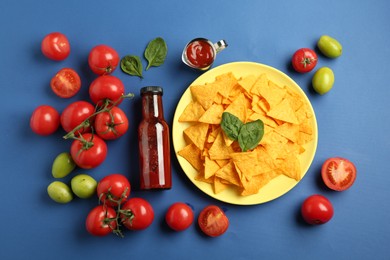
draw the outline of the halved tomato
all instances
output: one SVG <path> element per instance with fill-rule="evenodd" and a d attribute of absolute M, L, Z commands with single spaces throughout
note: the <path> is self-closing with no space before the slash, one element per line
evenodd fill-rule
<path fill-rule="evenodd" d="M 72 97 L 78 93 L 81 87 L 81 80 L 77 72 L 74 70 L 70 68 L 63 68 L 52 78 L 50 84 L 51 88 L 56 95 L 62 98 L 68 98 Z"/>
<path fill-rule="evenodd" d="M 216 237 L 221 235 L 226 232 L 229 226 L 229 221 L 223 210 L 217 206 L 213 205 L 209 205 L 203 209 L 199 215 L 198 220 L 198 224 L 201 230 L 207 235 L 212 237 Z"/>
<path fill-rule="evenodd" d="M 339 157 L 334 157 L 326 160 L 322 166 L 321 172 L 322 178 L 327 187 L 336 191 L 342 191 L 347 189 L 351 187 L 355 180 L 357 171 L 355 166 L 352 162 L 347 159 Z"/>

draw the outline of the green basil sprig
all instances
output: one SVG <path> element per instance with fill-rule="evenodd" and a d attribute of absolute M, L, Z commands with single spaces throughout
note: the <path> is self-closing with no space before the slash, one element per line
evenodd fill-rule
<path fill-rule="evenodd" d="M 147 70 L 152 66 L 159 66 L 163 64 L 167 55 L 167 47 L 166 43 L 163 38 L 159 37 L 158 37 L 150 41 L 145 50 L 144 55 L 146 59 L 148 62 L 146 69 Z"/>
<path fill-rule="evenodd" d="M 239 145 L 242 151 L 245 152 L 249 150 L 254 149 L 258 145 L 262 138 L 264 134 L 264 124 L 260 119 L 250 122 L 244 124 L 239 118 L 228 112 L 224 112 L 222 115 L 221 127 L 227 136 L 232 140 L 238 140 Z"/>
<path fill-rule="evenodd" d="M 142 74 L 143 68 L 142 63 L 140 59 L 140 57 L 133 55 L 127 55 L 121 59 L 121 69 L 126 73 L 130 75 L 137 76 L 141 78 L 143 77 Z"/>

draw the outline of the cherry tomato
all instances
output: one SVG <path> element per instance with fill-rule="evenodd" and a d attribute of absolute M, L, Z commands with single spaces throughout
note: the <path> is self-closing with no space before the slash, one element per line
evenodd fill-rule
<path fill-rule="evenodd" d="M 318 60 L 317 55 L 312 49 L 306 48 L 301 48 L 294 53 L 292 59 L 292 65 L 294 69 L 298 72 L 303 73 L 309 72 L 309 71 L 313 70 L 316 65 Z"/>
<path fill-rule="evenodd" d="M 342 45 L 335 39 L 327 35 L 322 35 L 317 43 L 317 45 L 319 49 L 326 57 L 331 58 L 336 58 L 342 55 Z"/>
<path fill-rule="evenodd" d="M 118 107 L 112 107 L 109 112 L 103 112 L 96 115 L 94 123 L 94 128 L 97 135 L 106 140 L 111 140 L 119 138 L 127 132 L 129 124 L 127 117 L 123 110 Z"/>
<path fill-rule="evenodd" d="M 327 187 L 333 190 L 338 191 L 342 191 L 350 188 L 353 184 L 356 178 L 357 171 L 355 166 L 352 162 L 347 159 L 338 157 L 333 157 L 335 158 L 330 158 L 325 161 L 322 166 L 321 172 L 322 178 Z"/>
<path fill-rule="evenodd" d="M 86 219 L 86 228 L 89 233 L 95 236 L 105 236 L 111 233 L 117 228 L 117 224 L 115 220 L 116 216 L 116 213 L 114 209 L 106 206 L 104 205 L 99 205 L 92 209 L 89 213 Z"/>
<path fill-rule="evenodd" d="M 154 211 L 150 203 L 144 199 L 135 197 L 131 198 L 122 205 L 121 210 L 123 212 L 121 216 L 121 221 L 125 227 L 131 230 L 143 230 L 149 227 L 152 223 L 154 219 Z M 132 212 L 131 216 L 127 215 Z"/>
<path fill-rule="evenodd" d="M 120 60 L 119 56 L 115 49 L 111 48 L 110 46 L 104 45 L 97 45 L 90 51 L 88 59 L 89 66 L 94 73 L 98 75 L 100 75 L 111 74 L 116 68 L 117 67 Z"/>
<path fill-rule="evenodd" d="M 130 194 L 131 190 L 131 186 L 129 181 L 124 175 L 120 174 L 110 174 L 101 179 L 98 184 L 97 189 L 97 194 L 99 199 L 102 203 L 113 207 L 118 206 L 118 204 L 122 204 L 126 201 Z"/>
<path fill-rule="evenodd" d="M 227 230 L 229 226 L 229 221 L 223 210 L 217 206 L 213 205 L 209 205 L 202 210 L 198 217 L 198 224 L 201 230 L 207 235 L 212 237 L 216 237 L 221 235 L 225 233 Z"/>
<path fill-rule="evenodd" d="M 301 207 L 301 213 L 304 220 L 308 223 L 314 225 L 318 225 L 323 224 L 329 221 L 333 216 L 334 212 L 333 207 L 330 201 L 325 197 L 319 194 L 315 194 L 310 196 L 306 198 Z"/>
<path fill-rule="evenodd" d="M 193 211 L 190 206 L 184 203 L 180 202 L 176 202 L 169 207 L 167 213 L 166 211 L 165 220 L 169 227 L 176 231 L 182 231 L 188 228 L 193 223 L 194 217 Z"/>
<path fill-rule="evenodd" d="M 51 80 L 50 85 L 53 92 L 58 96 L 62 98 L 68 98 L 72 97 L 78 93 L 81 87 L 81 80 L 77 72 L 74 70 L 70 68 L 62 68 Z"/>
<path fill-rule="evenodd" d="M 41 50 L 44 55 L 45 56 L 50 59 L 58 61 L 66 59 L 69 56 L 70 52 L 70 46 L 69 42 L 67 38 L 64 34 L 57 32 L 52 32 L 45 36 L 41 43 Z"/>
<path fill-rule="evenodd" d="M 312 85 L 315 91 L 321 95 L 325 94 L 326 93 L 332 89 L 334 82 L 334 76 L 333 72 L 330 68 L 326 67 L 322 67 L 316 71 L 312 79 Z"/>
<path fill-rule="evenodd" d="M 124 85 L 120 79 L 114 76 L 110 75 L 104 75 L 96 78 L 90 85 L 89 90 L 89 94 L 91 99 L 93 103 L 99 105 L 104 104 L 105 101 L 108 100 L 112 102 L 116 102 L 117 101 L 116 105 L 119 105 L 122 101 L 121 96 L 125 95 L 125 89 Z"/>
<path fill-rule="evenodd" d="M 90 133 L 86 133 L 79 136 L 78 139 L 74 140 L 71 146 L 70 152 L 73 160 L 79 168 L 88 169 L 94 168 L 100 165 L 105 159 L 107 155 L 107 146 L 104 140 L 97 136 Z"/>
<path fill-rule="evenodd" d="M 46 136 L 52 134 L 57 131 L 58 128 L 60 124 L 60 115 L 56 109 L 48 105 L 42 105 L 40 106 L 39 106 L 34 110 L 30 119 L 30 126 L 33 132 L 39 135 Z"/>
<path fill-rule="evenodd" d="M 92 115 L 95 111 L 95 107 L 91 104 L 85 101 L 75 101 L 67 106 L 63 111 L 61 114 L 61 119 L 60 117 L 62 127 L 66 132 L 70 132 L 71 131 L 76 127 L 80 125 L 85 120 Z M 77 132 L 80 133 L 85 133 L 90 131 L 90 127 L 87 125 L 78 130 Z M 94 120 L 92 118 L 91 121 L 93 121 Z M 93 124 L 93 122 L 88 123 Z"/>

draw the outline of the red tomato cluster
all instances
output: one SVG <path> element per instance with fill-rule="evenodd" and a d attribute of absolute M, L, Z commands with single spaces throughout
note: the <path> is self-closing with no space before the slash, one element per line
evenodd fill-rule
<path fill-rule="evenodd" d="M 128 179 L 124 175 L 118 174 L 110 174 L 100 180 L 97 186 L 97 195 L 101 204 L 93 208 L 88 214 L 85 222 L 87 231 L 92 235 L 97 236 L 105 236 L 112 233 L 123 236 L 123 234 L 119 224 L 123 224 L 128 230 L 143 230 L 149 227 L 152 223 L 154 219 L 154 211 L 150 203 L 144 199 L 136 197 L 130 198 L 131 190 L 131 185 Z"/>
<path fill-rule="evenodd" d="M 119 138 L 127 132 L 129 125 L 128 118 L 122 109 L 118 107 L 124 97 L 126 97 L 124 85 L 120 79 L 110 74 L 116 69 L 120 59 L 118 53 L 112 48 L 106 45 L 97 45 L 89 52 L 88 62 L 90 69 L 99 76 L 89 85 L 89 94 L 92 102 L 79 100 L 71 103 L 60 113 L 51 106 L 45 105 L 37 107 L 34 111 L 31 117 L 30 122 L 31 129 L 37 134 L 42 135 L 50 135 L 57 131 L 60 125 L 67 133 L 64 138 L 74 139 L 70 149 L 70 152 L 75 163 L 81 168 L 88 169 L 96 167 L 102 163 L 105 159 L 107 154 L 107 146 L 105 141 Z M 79 91 L 81 87 L 81 79 L 77 72 L 71 68 L 63 68 L 52 78 L 50 84 L 51 88 L 56 95 L 62 98 L 69 98 L 75 96 Z M 70 53 L 70 45 L 66 36 L 58 32 L 48 34 L 42 41 L 41 46 L 42 52 L 47 58 L 58 61 L 66 59 Z"/>

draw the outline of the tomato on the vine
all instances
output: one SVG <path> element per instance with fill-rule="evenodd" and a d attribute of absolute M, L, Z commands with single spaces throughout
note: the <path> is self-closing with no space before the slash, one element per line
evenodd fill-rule
<path fill-rule="evenodd" d="M 338 191 L 342 191 L 350 188 L 353 184 L 356 178 L 357 171 L 355 166 L 352 162 L 347 159 L 339 157 L 335 157 L 327 159 L 323 164 L 321 171 L 322 178 L 327 187 L 333 190 Z"/>
<path fill-rule="evenodd" d="M 114 207 L 124 203 L 128 198 L 130 194 L 131 190 L 131 185 L 128 179 L 124 175 L 120 174 L 110 174 L 101 179 L 98 183 L 97 188 L 97 195 L 99 199 L 103 204 L 108 205 Z"/>
<path fill-rule="evenodd" d="M 94 129 L 97 135 L 106 140 L 111 140 L 119 138 L 127 132 L 129 126 L 129 122 L 127 117 L 123 110 L 116 106 L 111 108 L 109 112 L 102 112 L 96 115 L 94 122 Z"/>
<path fill-rule="evenodd" d="M 104 205 L 99 205 L 92 209 L 87 216 L 86 221 L 86 228 L 89 233 L 95 236 L 105 236 L 113 232 L 117 228 L 116 215 L 117 217 L 116 211 L 112 208 L 108 207 Z"/>
<path fill-rule="evenodd" d="M 109 46 L 105 45 L 98 45 L 94 47 L 93 47 L 89 54 L 88 60 L 89 66 L 94 73 L 98 75 L 100 75 L 111 74 L 117 67 L 119 63 L 120 59 L 119 55 L 116 51 L 116 50 Z"/>
<path fill-rule="evenodd" d="M 50 85 L 53 92 L 58 96 L 62 98 L 68 98 L 72 97 L 78 93 L 81 87 L 81 80 L 77 72 L 74 70 L 70 68 L 64 68 L 59 71 L 56 74 L 51 80 Z"/>
<path fill-rule="evenodd" d="M 33 112 L 30 119 L 30 126 L 33 132 L 39 135 L 46 136 L 52 134 L 57 131 L 58 128 L 60 124 L 60 115 L 56 109 L 51 106 L 47 105 L 41 105 L 36 108 Z"/>
<path fill-rule="evenodd" d="M 84 101 L 75 101 L 66 107 L 61 114 L 61 125 L 63 129 L 67 132 L 71 131 L 84 122 L 88 118 L 94 114 L 95 110 L 94 106 L 88 102 Z M 82 126 L 81 128 L 77 130 L 75 134 L 80 133 L 85 133 L 90 131 L 90 125 L 94 122 L 87 122 L 87 124 Z M 90 120 L 93 121 L 93 118 Z"/>
<path fill-rule="evenodd" d="M 135 197 L 133 197 L 124 203 L 121 208 L 121 221 L 125 227 L 131 230 L 143 230 L 149 227 L 152 223 L 154 219 L 154 211 L 150 203 L 144 199 Z"/>
<path fill-rule="evenodd" d="M 105 159 L 107 155 L 107 146 L 104 140 L 97 136 L 90 133 L 86 133 L 81 135 L 74 140 L 71 146 L 70 152 L 73 160 L 79 168 L 88 169 L 94 168 L 100 165 Z"/>
<path fill-rule="evenodd" d="M 110 75 L 104 75 L 96 78 L 90 85 L 89 90 L 89 94 L 91 99 L 94 104 L 102 105 L 107 100 L 113 103 L 116 102 L 116 105 L 119 105 L 122 101 L 121 97 L 125 94 L 125 88 L 123 82 L 118 78 L 114 76 Z"/>
<path fill-rule="evenodd" d="M 308 223 L 314 225 L 318 225 L 323 224 L 329 221 L 333 216 L 334 212 L 333 207 L 330 201 L 325 197 L 318 194 L 308 196 L 302 204 L 301 209 L 301 213 L 304 220 Z"/>
<path fill-rule="evenodd" d="M 70 45 L 68 40 L 66 36 L 63 34 L 59 32 L 52 32 L 45 36 L 41 43 L 41 50 L 44 55 L 45 56 L 50 59 L 58 61 L 66 59 L 69 56 L 70 52 Z"/>
<path fill-rule="evenodd" d="M 188 205 L 185 203 L 180 202 L 176 202 L 169 207 L 166 213 L 165 218 L 167 225 L 171 228 L 176 231 L 182 231 L 190 227 L 193 222 L 194 218 L 194 214 L 192 208 Z"/>
<path fill-rule="evenodd" d="M 229 226 L 229 221 L 225 213 L 222 209 L 217 206 L 213 205 L 209 205 L 203 209 L 199 215 L 198 220 L 198 224 L 201 230 L 207 235 L 212 237 L 216 237 L 221 235 L 225 233 Z"/>
<path fill-rule="evenodd" d="M 294 53 L 292 59 L 292 65 L 295 70 L 300 73 L 305 73 L 310 71 L 314 69 L 317 64 L 318 60 L 317 54 L 316 54 L 314 50 L 307 48 L 301 48 Z"/>

